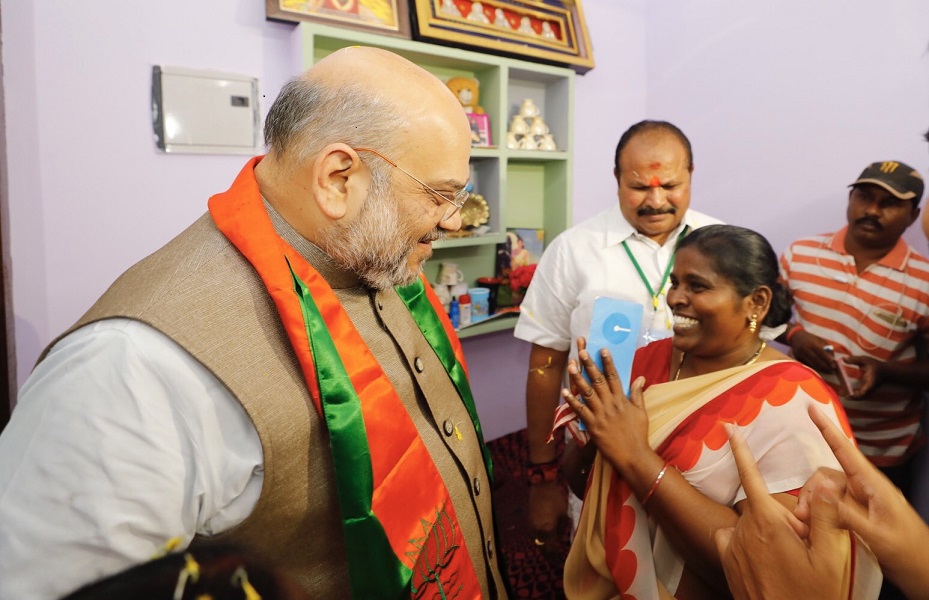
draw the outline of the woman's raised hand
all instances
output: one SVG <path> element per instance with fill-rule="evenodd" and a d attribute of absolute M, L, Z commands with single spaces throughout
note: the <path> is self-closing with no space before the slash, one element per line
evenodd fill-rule
<path fill-rule="evenodd" d="M 644 406 L 643 390 L 645 379 L 641 376 L 632 383 L 629 398 L 624 394 L 622 382 L 613 363 L 610 353 L 606 350 L 601 351 L 603 373 L 599 370 L 586 349 L 586 339 L 578 338 L 579 364 L 573 360 L 569 361 L 568 372 L 572 389 L 577 391 L 576 395 L 567 389 L 562 389 L 562 395 L 578 416 L 601 453 L 622 473 L 645 452 L 651 452 L 647 442 L 648 419 Z M 590 383 L 583 377 L 581 368 L 588 375 Z"/>

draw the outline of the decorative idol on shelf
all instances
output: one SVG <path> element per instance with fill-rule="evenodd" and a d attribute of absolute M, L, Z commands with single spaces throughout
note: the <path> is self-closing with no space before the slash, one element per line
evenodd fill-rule
<path fill-rule="evenodd" d="M 529 119 L 533 117 L 540 116 L 540 111 L 532 98 L 526 98 L 521 103 L 519 111 L 519 116 Z"/>
<path fill-rule="evenodd" d="M 511 121 L 510 127 L 509 131 L 519 136 L 526 135 L 529 133 L 529 125 L 523 117 L 519 115 L 515 115 Z"/>
<path fill-rule="evenodd" d="M 511 149 L 557 151 L 557 146 L 549 127 L 545 122 L 538 107 L 532 98 L 526 98 L 521 102 L 518 113 L 512 117 L 507 134 L 507 148 Z"/>
<path fill-rule="evenodd" d="M 542 135 L 538 143 L 538 149 L 546 151 L 553 151 L 557 150 L 557 147 L 553 137 L 550 133 L 545 133 L 547 134 Z"/>
<path fill-rule="evenodd" d="M 536 140 L 536 136 L 532 135 L 524 135 L 519 142 L 519 148 L 526 150 L 538 150 L 538 144 Z"/>
<path fill-rule="evenodd" d="M 544 121 L 541 116 L 536 116 L 531 119 L 529 129 L 529 133 L 534 136 L 541 136 L 550 132 L 550 131 L 547 125 Z"/>

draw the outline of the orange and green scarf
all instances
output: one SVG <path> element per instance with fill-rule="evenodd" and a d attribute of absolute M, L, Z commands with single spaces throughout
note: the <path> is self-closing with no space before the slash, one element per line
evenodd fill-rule
<path fill-rule="evenodd" d="M 480 586 L 467 552 L 450 495 L 424 443 L 398 395 L 326 280 L 295 250 L 276 233 L 265 208 L 253 172 L 261 157 L 255 157 L 244 167 L 228 191 L 211 197 L 208 208 L 217 226 L 255 268 L 274 301 L 318 411 L 327 425 L 346 543 L 352 594 L 357 598 L 449 597 L 479 597 Z M 489 475 L 492 467 L 470 390 L 461 346 L 432 289 L 421 280 L 396 290 L 453 381 L 474 425 Z"/>

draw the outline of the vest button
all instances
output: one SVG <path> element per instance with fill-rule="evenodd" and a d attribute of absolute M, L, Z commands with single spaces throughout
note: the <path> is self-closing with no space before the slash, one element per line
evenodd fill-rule
<path fill-rule="evenodd" d="M 494 547 L 492 539 L 488 539 L 486 543 L 487 552 L 488 558 L 493 558 L 494 551 Z"/>
<path fill-rule="evenodd" d="M 476 495 L 480 495 L 481 489 L 480 483 L 479 479 L 475 477 L 473 481 L 473 486 L 474 494 Z"/>
<path fill-rule="evenodd" d="M 414 360 L 414 367 L 417 372 L 422 373 L 424 370 L 424 363 L 421 357 L 416 357 Z"/>
<path fill-rule="evenodd" d="M 454 425 L 451 420 L 445 420 L 443 424 L 443 430 L 446 436 L 451 436 L 454 432 Z"/>

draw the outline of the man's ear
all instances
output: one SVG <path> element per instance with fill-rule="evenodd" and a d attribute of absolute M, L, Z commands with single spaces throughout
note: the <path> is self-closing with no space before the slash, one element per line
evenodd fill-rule
<path fill-rule="evenodd" d="M 351 191 L 361 185 L 366 189 L 368 176 L 356 151 L 344 143 L 336 143 L 325 146 L 318 154 L 313 164 L 312 184 L 320 211 L 333 220 L 343 219 L 351 209 Z"/>

